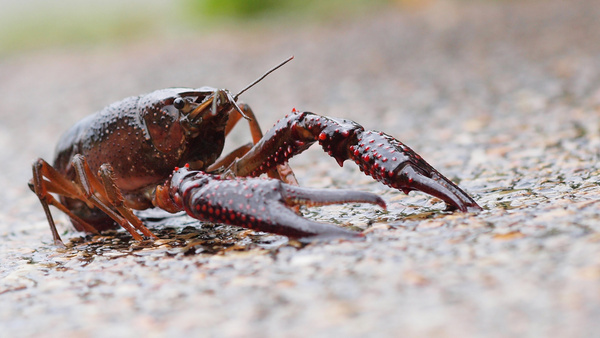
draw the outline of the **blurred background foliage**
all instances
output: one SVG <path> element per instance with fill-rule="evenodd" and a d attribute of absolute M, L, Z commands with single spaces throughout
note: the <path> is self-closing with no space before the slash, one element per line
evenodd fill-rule
<path fill-rule="evenodd" d="M 89 46 L 104 42 L 125 41 L 148 37 L 204 33 L 209 33 L 213 30 L 243 25 L 253 27 L 265 25 L 316 23 L 332 20 L 345 20 L 374 11 L 386 6 L 410 6 L 429 2 L 432 0 L 331 0 L 327 1 L 309 0 L 179 0 L 172 1 L 162 0 L 131 0 L 127 1 L 113 0 L 96 1 L 62 0 L 51 1 L 41 0 L 0 0 L 0 57 L 21 51 L 59 47 L 68 45 Z"/>
<path fill-rule="evenodd" d="M 295 18 L 312 21 L 351 15 L 355 15 L 373 8 L 392 3 L 392 0 L 329 0 L 325 1 L 313 0 L 261 0 L 255 1 L 233 0 L 185 0 L 185 5 L 195 17 L 201 18 L 203 16 L 218 18 L 228 20 L 236 19 L 249 20 L 260 20 L 262 19 L 280 21 L 281 19 L 288 20 Z"/>

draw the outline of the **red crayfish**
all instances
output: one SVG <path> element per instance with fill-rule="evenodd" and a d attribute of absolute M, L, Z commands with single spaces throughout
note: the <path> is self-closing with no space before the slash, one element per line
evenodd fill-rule
<path fill-rule="evenodd" d="M 290 57 L 234 96 L 227 90 L 208 87 L 197 88 L 167 88 L 117 102 L 80 121 L 65 133 L 59 141 L 53 166 L 40 158 L 33 165 L 33 178 L 28 184 L 39 198 L 49 223 L 55 244 L 62 244 L 49 208 L 50 204 L 66 213 L 77 230 L 94 233 L 117 226 L 123 227 L 137 240 L 142 240 L 142 235 L 157 238 L 132 211 L 156 207 L 172 212 L 184 210 L 192 217 L 201 220 L 227 224 L 284 235 L 294 238 L 357 236 L 361 234 L 329 224 L 320 223 L 301 217 L 293 207 L 300 205 L 320 205 L 351 202 L 372 203 L 385 208 L 385 202 L 378 196 L 365 192 L 300 188 L 286 161 L 316 142 L 341 165 L 348 159 L 354 161 L 364 173 L 389 186 L 404 191 L 419 190 L 444 200 L 451 208 L 466 212 L 477 211 L 481 209 L 473 199 L 400 141 L 382 132 L 366 130 L 354 121 L 321 116 L 308 112 L 294 111 L 276 123 L 264 136 L 250 107 L 238 101 L 240 94 L 291 59 Z M 253 141 L 220 158 L 225 139 L 235 125 L 242 117 L 248 119 Z M 257 178 L 266 173 L 270 178 Z"/>

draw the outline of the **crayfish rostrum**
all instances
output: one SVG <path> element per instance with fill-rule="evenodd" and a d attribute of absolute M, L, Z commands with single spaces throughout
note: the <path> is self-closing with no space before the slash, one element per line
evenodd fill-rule
<path fill-rule="evenodd" d="M 481 209 L 473 199 L 400 141 L 382 132 L 366 130 L 354 121 L 321 116 L 308 112 L 294 111 L 277 122 L 264 136 L 250 107 L 238 101 L 240 94 L 292 58 L 289 58 L 234 96 L 227 90 L 208 87 L 197 88 L 169 88 L 119 101 L 78 122 L 60 138 L 53 165 L 39 158 L 33 165 L 33 177 L 29 184 L 41 201 L 56 244 L 62 244 L 49 209 L 51 205 L 66 213 L 77 230 L 94 233 L 117 226 L 123 227 L 137 240 L 155 236 L 132 211 L 156 207 L 172 212 L 184 210 L 193 218 L 238 226 L 299 238 L 360 236 L 360 234 L 334 225 L 315 222 L 298 215 L 296 206 L 355 202 L 376 204 L 385 209 L 385 201 L 372 193 L 342 190 L 311 189 L 299 187 L 293 173 L 287 164 L 288 159 L 300 153 L 316 142 L 340 164 L 349 159 L 355 162 L 364 173 L 389 186 L 404 191 L 419 190 L 444 200 L 450 208 L 466 212 L 477 211 Z M 226 136 L 242 117 L 248 120 L 253 142 L 240 147 L 227 155 L 221 156 Z M 270 178 L 257 178 L 265 173 Z"/>

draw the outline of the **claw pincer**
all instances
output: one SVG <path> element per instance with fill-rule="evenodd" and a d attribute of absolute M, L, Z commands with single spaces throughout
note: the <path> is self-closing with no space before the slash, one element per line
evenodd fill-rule
<path fill-rule="evenodd" d="M 294 112 L 278 122 L 253 149 L 235 163 L 238 175 L 249 176 L 257 176 L 307 149 L 313 143 L 318 142 L 329 155 L 335 158 L 341 167 L 345 160 L 351 159 L 359 166 L 360 170 L 382 183 L 407 193 L 413 190 L 419 190 L 441 199 L 447 203 L 451 209 L 458 209 L 464 212 L 475 212 L 481 210 L 480 206 L 466 193 L 436 170 L 411 149 L 396 139 L 384 133 L 365 129 L 354 121 L 321 116 L 308 112 Z M 271 154 L 266 157 L 260 154 Z"/>
<path fill-rule="evenodd" d="M 418 154 L 398 140 L 382 132 L 368 131 L 359 130 L 354 145 L 350 146 L 351 153 L 350 158 L 359 166 L 360 170 L 386 185 L 403 191 L 407 193 L 413 190 L 418 190 L 439 198 L 446 202 L 451 209 L 458 209 L 464 212 L 475 212 L 481 210 L 480 206 L 468 195 L 451 181 L 445 177 L 430 165 Z"/>
<path fill-rule="evenodd" d="M 192 217 L 201 220 L 245 227 L 251 229 L 283 235 L 293 238 L 322 237 L 355 237 L 361 234 L 331 224 L 321 223 L 304 218 L 293 211 L 292 207 L 300 205 L 313 206 L 342 203 L 370 203 L 385 208 L 385 202 L 378 196 L 370 193 L 346 190 L 311 189 L 288 185 L 278 180 L 263 178 L 225 178 L 200 171 L 190 170 L 187 166 L 176 170 L 164 186 L 158 186 L 155 197 L 155 205 L 172 212 L 184 210 Z"/>

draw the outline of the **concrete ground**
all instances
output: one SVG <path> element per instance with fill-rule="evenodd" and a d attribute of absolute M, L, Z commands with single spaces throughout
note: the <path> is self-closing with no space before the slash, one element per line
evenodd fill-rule
<path fill-rule="evenodd" d="M 83 48 L 56 49 L 17 55 L 0 60 L 1 123 L 0 128 L 0 187 L 0 335 L 5 337 L 52 336 L 230 336 L 234 337 L 375 336 L 591 337 L 600 335 L 600 167 L 600 2 L 592 0 L 552 1 L 494 2 L 434 1 L 422 8 L 394 8 L 353 20 L 339 20 L 327 24 L 227 30 L 203 35 Z M 135 242 L 123 231 L 112 231 L 97 237 L 73 231 L 65 218 L 55 211 L 67 250 L 53 246 L 45 218 L 36 197 L 26 188 L 34 158 L 51 159 L 58 136 L 82 117 L 124 97 L 172 86 L 214 86 L 237 90 L 291 54 L 296 59 L 242 96 L 253 107 L 265 129 L 293 108 L 353 119 L 369 128 L 385 131 L 403 141 L 473 196 L 485 210 L 477 215 L 443 212 L 443 202 L 420 193 L 402 194 L 364 177 L 351 162 L 341 168 L 317 147 L 291 161 L 302 186 L 352 189 L 376 192 L 388 202 L 388 212 L 361 205 L 327 207 L 305 210 L 306 217 L 367 230 L 365 241 L 334 241 L 303 246 L 280 237 L 211 224 L 203 224 L 182 216 L 165 218 L 150 212 L 143 217 L 162 240 Z M 246 129 L 240 126 L 227 147 L 248 141 Z"/>

